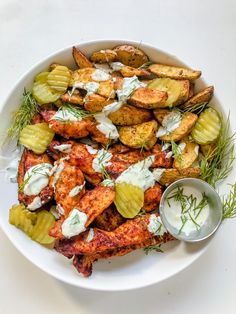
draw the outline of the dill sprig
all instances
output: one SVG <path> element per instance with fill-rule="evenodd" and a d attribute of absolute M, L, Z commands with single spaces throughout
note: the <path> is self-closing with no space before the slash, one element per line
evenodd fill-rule
<path fill-rule="evenodd" d="M 228 218 L 232 218 L 236 217 L 236 183 L 232 185 L 231 184 L 231 189 L 229 194 L 227 197 L 223 197 L 222 201 L 223 209 L 223 219 Z"/>
<path fill-rule="evenodd" d="M 151 61 L 147 62 L 141 65 L 138 69 L 142 69 L 146 70 L 150 67 L 149 66 L 153 64 L 153 62 L 149 62 Z"/>
<path fill-rule="evenodd" d="M 236 137 L 236 133 L 230 134 L 230 125 L 229 114 L 226 121 L 224 124 L 221 116 L 221 128 L 220 135 L 216 143 L 216 146 L 212 152 L 211 152 L 200 161 L 201 179 L 207 182 L 215 188 L 216 184 L 220 181 L 224 179 L 228 176 L 232 169 L 234 160 L 235 160 L 234 143 Z"/>
<path fill-rule="evenodd" d="M 13 139 L 19 136 L 20 133 L 23 128 L 30 124 L 31 120 L 34 115 L 38 113 L 39 109 L 36 101 L 32 95 L 33 94 L 29 91 L 27 92 L 25 88 L 24 90 L 21 103 L 19 108 L 17 109 L 12 118 L 11 126 L 8 128 L 7 133 L 7 138 L 9 139 Z"/>
<path fill-rule="evenodd" d="M 159 252 L 163 253 L 163 250 L 161 249 L 161 245 L 151 245 L 147 247 L 146 247 L 143 249 L 146 255 L 147 255 L 151 252 L 156 251 L 154 252 Z"/>
<path fill-rule="evenodd" d="M 143 209 L 139 210 L 141 211 L 134 217 L 141 217 L 147 214 L 145 210 Z"/>
<path fill-rule="evenodd" d="M 19 192 L 22 192 L 23 191 L 25 187 L 33 176 L 33 175 L 38 174 L 40 174 L 44 176 L 49 177 L 49 175 L 48 174 L 44 172 L 40 172 L 43 168 L 44 170 L 44 166 L 43 166 L 39 164 L 38 167 L 37 167 L 30 171 L 32 172 L 23 182 L 19 187 Z"/>
<path fill-rule="evenodd" d="M 204 103 L 192 104 L 188 104 L 190 105 L 184 104 L 178 108 L 182 113 L 186 112 L 190 112 L 194 113 L 198 115 L 205 109 L 207 108 L 208 104 L 208 102 L 202 102 Z"/>
<path fill-rule="evenodd" d="M 109 151 L 110 145 L 111 147 L 112 140 L 109 134 L 109 138 L 105 148 L 103 149 L 103 153 L 98 157 L 98 161 L 100 169 L 102 175 L 104 180 L 107 179 L 111 179 L 111 178 L 106 169 L 103 163 L 104 163 L 105 159 L 106 161 L 107 154 Z"/>
<path fill-rule="evenodd" d="M 58 112 L 62 111 L 62 117 L 64 112 L 68 112 L 73 115 L 76 119 L 81 120 L 87 117 L 92 116 L 93 116 L 93 113 L 90 112 L 83 109 L 82 107 L 76 106 L 71 105 L 67 103 L 65 103 L 59 108 Z M 55 117 L 54 120 L 64 121 L 64 119 L 59 117 Z"/>
<path fill-rule="evenodd" d="M 174 143 L 176 142 L 172 140 L 171 143 L 171 147 L 173 148 L 171 148 L 173 155 L 174 159 L 180 162 L 182 162 L 182 152 L 178 144 Z"/>

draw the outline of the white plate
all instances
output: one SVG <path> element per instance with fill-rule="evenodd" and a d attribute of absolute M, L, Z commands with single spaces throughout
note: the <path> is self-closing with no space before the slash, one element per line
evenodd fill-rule
<path fill-rule="evenodd" d="M 153 253 L 146 256 L 142 250 L 127 255 L 123 257 L 116 257 L 108 261 L 100 261 L 95 263 L 93 273 L 90 278 L 84 278 L 79 275 L 69 260 L 52 250 L 49 250 L 32 241 L 22 232 L 8 223 L 8 211 L 12 204 L 17 203 L 17 185 L 8 183 L 4 179 L 4 174 L 0 173 L 1 208 L 0 215 L 0 225 L 10 240 L 21 253 L 34 264 L 49 274 L 62 281 L 76 286 L 90 289 L 111 291 L 135 289 L 157 283 L 181 271 L 201 256 L 207 247 L 208 242 L 197 244 L 186 244 L 178 242 L 168 243 L 164 248 L 165 254 Z M 74 67 L 74 63 L 71 53 L 71 46 L 55 53 L 33 67 L 24 75 L 21 78 L 15 86 L 1 109 L 0 136 L 4 135 L 9 124 L 11 112 L 19 105 L 24 87 L 27 89 L 31 88 L 34 76 L 41 71 L 46 70 L 51 63 L 55 62 Z M 149 45 L 142 43 L 141 48 L 145 51 L 152 61 L 177 65 L 185 65 L 173 56 L 172 56 Z M 124 43 L 128 43 L 136 45 L 140 43 L 129 41 L 105 40 L 99 40 L 81 44 L 77 46 L 85 53 L 89 55 L 96 50 L 112 47 Z M 206 85 L 204 81 L 200 79 L 195 86 L 197 90 Z M 214 97 L 213 102 L 219 108 L 218 101 Z M 220 188 L 223 195 L 225 184 Z M 230 109 L 224 105 L 225 110 Z M 229 179 L 228 183 L 234 181 Z M 215 83 L 210 82 L 209 86 Z M 190 66 L 194 67 L 194 62 Z M 230 115 L 233 116 L 232 110 Z"/>

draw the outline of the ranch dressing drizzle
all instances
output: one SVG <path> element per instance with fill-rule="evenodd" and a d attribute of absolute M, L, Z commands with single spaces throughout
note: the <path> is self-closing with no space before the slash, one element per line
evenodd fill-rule
<path fill-rule="evenodd" d="M 82 185 L 78 185 L 73 188 L 69 193 L 69 197 L 74 197 L 79 194 L 85 185 L 85 181 Z"/>
<path fill-rule="evenodd" d="M 164 117 L 164 118 L 162 122 L 162 126 L 160 127 L 159 128 L 156 134 L 157 137 L 160 137 L 164 135 L 167 135 L 172 132 L 178 128 L 181 122 L 181 113 L 180 113 L 176 111 L 173 111 Z"/>
<path fill-rule="evenodd" d="M 137 89 L 141 87 L 145 87 L 147 85 L 139 81 L 137 76 L 133 76 L 133 77 L 124 78 L 122 88 L 117 90 L 116 93 L 117 93 L 118 101 L 122 102 L 122 103 L 126 102 L 130 95 Z"/>
<path fill-rule="evenodd" d="M 76 208 L 74 208 L 70 213 L 69 215 L 64 221 L 61 227 L 62 233 L 66 238 L 70 238 L 81 233 L 86 230 L 85 224 L 86 224 L 88 218 L 86 214 L 80 211 Z"/>
<path fill-rule="evenodd" d="M 123 66 L 124 68 L 124 64 L 120 62 L 112 62 L 110 63 L 110 67 L 111 67 L 113 71 L 118 71 L 122 69 Z"/>
<path fill-rule="evenodd" d="M 38 196 L 36 196 L 33 200 L 27 207 L 28 209 L 32 211 L 37 209 L 41 207 L 42 205 L 42 201 L 40 197 Z"/>
<path fill-rule="evenodd" d="M 90 95 L 97 92 L 100 86 L 100 84 L 96 82 L 88 82 L 86 83 L 82 82 L 78 82 L 74 84 L 73 85 L 71 92 L 69 93 L 71 97 L 74 92 L 76 88 L 80 88 L 85 90 L 87 91 L 87 95 L 86 96 Z"/>
<path fill-rule="evenodd" d="M 97 69 L 92 73 L 91 78 L 96 81 L 106 81 L 110 79 L 111 77 L 107 72 L 101 69 Z"/>
<path fill-rule="evenodd" d="M 91 242 L 93 240 L 94 236 L 94 229 L 92 228 L 90 228 L 88 234 L 86 241 L 87 242 Z"/>
<path fill-rule="evenodd" d="M 83 119 L 81 118 L 76 117 L 75 113 L 72 113 L 74 112 L 65 108 L 61 108 L 56 112 L 50 120 L 56 120 L 64 122 L 70 121 L 73 122 L 80 121 Z"/>
<path fill-rule="evenodd" d="M 106 136 L 106 138 L 114 139 L 118 139 L 119 138 L 119 134 L 116 127 L 111 121 L 108 117 L 106 117 L 104 113 L 97 113 L 99 114 L 95 114 L 94 117 L 99 124 L 95 126 L 97 127 L 96 128 Z"/>
<path fill-rule="evenodd" d="M 162 236 L 166 231 L 166 230 L 162 222 L 160 217 L 158 215 L 158 217 L 154 214 L 153 213 L 150 217 L 148 227 L 148 231 L 154 235 L 155 236 Z"/>
<path fill-rule="evenodd" d="M 63 144 L 59 145 L 55 145 L 53 148 L 61 152 L 68 153 L 72 152 L 71 151 L 71 149 L 72 145 L 70 144 Z"/>
<path fill-rule="evenodd" d="M 104 168 L 112 163 L 110 161 L 112 157 L 112 154 L 106 150 L 104 149 L 100 149 L 102 150 L 99 150 L 97 155 L 93 160 L 92 165 L 93 169 L 97 172 L 102 173 Z"/>

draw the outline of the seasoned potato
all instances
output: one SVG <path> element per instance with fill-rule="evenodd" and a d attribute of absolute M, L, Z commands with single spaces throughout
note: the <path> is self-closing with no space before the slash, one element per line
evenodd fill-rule
<path fill-rule="evenodd" d="M 156 133 L 158 124 L 155 120 L 151 120 L 153 121 L 146 122 L 132 126 L 124 126 L 119 129 L 120 140 L 123 144 L 128 146 L 132 148 L 142 148 L 142 147 L 148 150 L 152 148 L 155 144 L 157 139 L 156 137 Z"/>
<path fill-rule="evenodd" d="M 113 100 L 106 100 L 108 99 L 104 97 L 97 94 L 92 94 L 86 97 L 86 101 L 84 104 L 84 108 L 89 111 L 92 112 L 97 112 L 102 111 L 103 108 L 107 105 L 113 102 Z"/>
<path fill-rule="evenodd" d="M 106 80 L 108 81 L 103 81 L 98 84 L 100 85 L 98 90 L 97 93 L 102 96 L 106 98 L 113 98 L 115 97 L 114 84 L 112 81 L 113 80 Z"/>
<path fill-rule="evenodd" d="M 77 104 L 82 105 L 83 103 L 83 98 L 80 94 L 80 93 L 76 91 L 72 94 L 74 95 L 71 95 L 68 93 L 63 94 L 60 98 L 62 101 L 74 104 Z"/>
<path fill-rule="evenodd" d="M 150 76 L 150 72 L 146 71 L 148 70 L 133 68 L 135 67 L 125 66 L 120 69 L 120 73 L 125 77 L 140 76 L 144 76 L 142 77 L 149 76 Z"/>
<path fill-rule="evenodd" d="M 152 119 L 152 115 L 150 111 L 141 108 L 137 108 L 133 106 L 128 105 L 124 105 L 118 110 L 109 114 L 109 119 L 116 125 L 126 126 L 138 124 L 145 122 L 146 122 Z"/>
<path fill-rule="evenodd" d="M 194 94 L 194 90 L 195 84 L 192 82 L 190 82 L 189 91 L 188 99 L 192 98 Z"/>
<path fill-rule="evenodd" d="M 190 133 L 194 126 L 198 118 L 198 117 L 196 114 L 188 112 L 187 112 L 185 113 L 184 113 L 181 121 L 179 127 L 178 127 L 173 131 L 168 134 L 169 135 L 164 135 L 160 137 L 161 140 L 169 142 L 172 141 L 178 141 L 182 139 Z"/>
<path fill-rule="evenodd" d="M 117 56 L 116 52 L 112 50 L 108 49 L 104 50 L 101 50 L 93 53 L 90 58 L 92 62 L 99 63 L 107 63 L 115 61 Z"/>
<path fill-rule="evenodd" d="M 198 157 L 199 145 L 193 142 L 182 142 L 186 145 L 180 157 L 181 158 L 174 158 L 174 160 L 173 167 L 177 169 L 183 169 L 191 167 L 191 166 Z"/>
<path fill-rule="evenodd" d="M 191 168 L 180 169 L 180 170 L 172 168 L 170 169 L 166 169 L 163 173 L 159 181 L 160 184 L 166 186 L 170 184 L 179 179 L 191 177 L 189 178 L 198 178 L 200 175 L 200 168 L 196 167 L 193 168 L 189 167 Z"/>
<path fill-rule="evenodd" d="M 119 46 L 118 46 L 113 49 L 117 54 L 117 60 L 125 65 L 131 66 L 132 67 L 137 68 L 144 64 L 144 63 L 148 62 L 148 58 L 146 54 L 141 50 L 133 46 L 129 45 L 121 45 Z"/>
<path fill-rule="evenodd" d="M 212 86 L 210 86 L 208 87 L 196 94 L 188 100 L 183 104 L 182 103 L 181 108 L 186 109 L 191 108 L 204 103 L 208 103 L 211 99 L 213 95 L 214 89 L 214 87 Z"/>
<path fill-rule="evenodd" d="M 74 47 L 72 49 L 72 54 L 75 62 L 78 67 L 82 69 L 82 68 L 93 67 L 95 66 L 88 60 L 88 59 L 78 48 Z"/>
<path fill-rule="evenodd" d="M 159 109 L 155 109 L 153 112 L 154 115 L 157 120 L 161 125 L 162 123 L 162 122 L 165 116 L 169 114 L 171 111 L 167 109 L 157 108 Z"/>
<path fill-rule="evenodd" d="M 197 71 L 185 68 L 167 65 L 161 64 L 153 64 L 149 66 L 149 70 L 154 74 L 160 77 L 170 78 L 180 80 L 185 79 L 190 80 L 194 80 L 200 77 L 201 73 L 201 71 Z"/>
<path fill-rule="evenodd" d="M 72 72 L 72 75 L 71 80 L 69 85 L 72 86 L 76 83 L 83 82 L 85 83 L 93 81 L 92 80 L 91 75 L 93 74 L 96 69 L 92 68 L 83 68 L 85 69 L 80 69 Z"/>
<path fill-rule="evenodd" d="M 165 92 L 145 87 L 141 87 L 143 88 L 138 88 L 131 96 L 128 101 L 129 103 L 138 107 L 144 108 L 147 109 L 152 109 L 160 107 L 163 107 L 167 99 L 167 93 Z"/>
<path fill-rule="evenodd" d="M 159 78 L 152 80 L 148 86 L 148 88 L 155 89 L 159 91 L 162 91 L 167 92 L 168 96 L 167 100 L 165 102 L 162 106 L 163 107 L 169 107 L 176 106 L 183 103 L 184 102 L 188 99 L 189 92 L 189 88 L 190 84 L 188 80 L 176 80 L 168 78 Z"/>

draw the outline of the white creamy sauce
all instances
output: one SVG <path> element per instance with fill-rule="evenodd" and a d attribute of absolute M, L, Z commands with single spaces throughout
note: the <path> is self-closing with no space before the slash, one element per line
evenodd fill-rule
<path fill-rule="evenodd" d="M 69 197 L 74 197 L 79 194 L 85 185 L 85 181 L 82 185 L 78 185 L 73 188 L 69 193 Z"/>
<path fill-rule="evenodd" d="M 49 181 L 50 171 L 52 169 L 52 165 L 48 163 L 42 163 L 32 167 L 25 173 L 24 178 L 24 182 L 25 182 L 23 191 L 24 193 L 25 194 L 29 196 L 33 195 L 37 195 L 47 186 Z"/>
<path fill-rule="evenodd" d="M 95 127 L 101 132 L 108 138 L 113 139 L 117 139 L 119 138 L 119 134 L 116 127 L 109 118 L 106 117 L 104 113 L 97 113 L 99 114 L 95 114 L 94 117 L 99 124 Z"/>
<path fill-rule="evenodd" d="M 158 215 L 158 217 L 154 214 L 153 213 L 150 217 L 148 227 L 148 231 L 154 235 L 155 236 L 162 236 L 166 231 L 166 230 L 162 222 L 160 217 Z"/>
<path fill-rule="evenodd" d="M 166 154 L 166 158 L 170 158 L 173 154 L 171 150 L 170 152 L 169 152 Z"/>
<path fill-rule="evenodd" d="M 115 185 L 113 180 L 111 179 L 106 179 L 102 181 L 101 184 L 103 186 L 114 187 L 114 185 Z"/>
<path fill-rule="evenodd" d="M 199 145 L 196 145 L 194 149 L 194 151 L 196 155 L 197 157 L 199 153 Z"/>
<path fill-rule="evenodd" d="M 98 150 L 89 145 L 86 145 L 86 148 L 89 153 L 93 155 L 97 153 L 98 151 Z"/>
<path fill-rule="evenodd" d="M 108 74 L 112 72 L 112 71 L 109 65 L 105 63 L 104 64 L 100 64 L 96 63 L 94 65 L 96 69 L 98 69 L 102 70 L 107 73 L 108 73 Z"/>
<path fill-rule="evenodd" d="M 66 238 L 70 238 L 81 233 L 86 230 L 85 224 L 86 224 L 88 218 L 86 214 L 80 211 L 76 208 L 74 208 L 70 213 L 69 215 L 64 221 L 61 227 L 62 231 L 62 233 Z"/>
<path fill-rule="evenodd" d="M 91 78 L 96 81 L 106 81 L 110 79 L 110 75 L 107 72 L 102 70 L 103 69 L 97 69 L 92 73 Z"/>
<path fill-rule="evenodd" d="M 161 137 L 161 136 L 170 134 L 172 132 L 178 128 L 181 122 L 182 117 L 180 112 L 174 111 L 173 111 L 164 117 L 164 118 L 162 122 L 162 126 L 160 127 L 159 128 L 156 134 L 157 137 Z"/>
<path fill-rule="evenodd" d="M 134 77 L 125 77 L 123 80 L 122 88 L 116 91 L 118 99 L 120 102 L 124 103 L 135 90 L 141 87 L 145 87 L 147 85 L 139 81 L 137 76 L 132 76 Z"/>
<path fill-rule="evenodd" d="M 104 107 L 102 111 L 106 116 L 113 112 L 114 112 L 120 109 L 122 105 L 122 102 L 118 102 L 116 101 Z"/>
<path fill-rule="evenodd" d="M 152 173 L 154 177 L 155 181 L 159 182 L 159 181 L 163 175 L 166 169 L 162 168 L 155 168 L 152 172 Z"/>
<path fill-rule="evenodd" d="M 133 165 L 131 165 L 128 169 L 121 173 L 121 175 L 116 179 L 116 183 L 126 182 L 139 187 L 145 191 L 146 190 L 151 187 L 155 185 L 155 179 L 153 174 L 149 169 L 153 163 L 155 158 L 154 156 L 150 156 L 145 159 Z"/>
<path fill-rule="evenodd" d="M 110 64 L 110 68 L 111 67 L 113 71 L 118 71 L 122 69 L 123 66 L 124 68 L 124 64 L 123 64 L 120 62 L 111 62 Z"/>
<path fill-rule="evenodd" d="M 53 148 L 61 152 L 68 153 L 72 152 L 71 151 L 71 149 L 72 145 L 70 144 L 63 144 L 59 145 L 55 145 Z"/>
<path fill-rule="evenodd" d="M 172 199 L 168 199 L 169 203 L 169 205 L 167 201 L 164 202 L 165 214 L 167 220 L 168 220 L 169 224 L 173 226 L 177 230 L 176 234 L 182 227 L 182 232 L 184 232 L 187 236 L 193 232 L 196 232 L 197 228 L 196 224 L 192 221 L 194 220 L 199 226 L 200 229 L 206 222 L 208 218 L 209 214 L 209 207 L 208 203 L 207 206 L 203 208 L 197 218 L 196 217 L 198 211 L 194 212 L 194 207 L 191 207 L 189 211 L 190 215 L 187 213 L 182 213 L 182 209 L 179 201 L 177 201 L 172 198 Z M 202 194 L 196 189 L 189 186 L 188 187 L 184 187 L 183 194 L 189 196 L 193 195 L 193 196 L 197 198 L 197 205 L 202 199 Z M 182 220 L 185 216 L 186 222 L 183 227 L 183 220 Z M 191 219 L 192 216 L 193 220 Z"/>
<path fill-rule="evenodd" d="M 32 211 L 37 209 L 41 207 L 42 205 L 42 201 L 40 197 L 38 196 L 36 196 L 33 200 L 27 207 L 28 209 Z"/>
<path fill-rule="evenodd" d="M 64 167 L 64 165 L 63 160 L 60 160 L 60 162 L 57 166 L 55 170 L 55 174 L 53 180 L 53 184 L 52 184 L 55 190 L 55 188 L 56 184 L 59 179 L 60 176 L 62 171 L 63 171 Z"/>
<path fill-rule="evenodd" d="M 109 152 L 104 149 L 100 149 L 102 150 L 99 150 L 97 156 L 93 159 L 92 166 L 95 171 L 101 173 L 103 169 L 107 166 L 111 164 L 110 159 L 111 161 L 112 155 L 113 154 Z"/>
<path fill-rule="evenodd" d="M 72 121 L 71 122 L 81 121 L 82 119 L 83 118 L 78 118 L 73 112 L 65 108 L 61 109 L 60 108 L 50 120 L 56 120 L 64 122 Z"/>
<path fill-rule="evenodd" d="M 97 92 L 100 86 L 100 84 L 96 82 L 89 82 L 87 83 L 79 82 L 74 84 L 70 93 L 71 96 L 74 92 L 76 88 L 80 88 L 85 90 L 87 91 L 87 95 L 86 96 L 90 95 Z"/>
<path fill-rule="evenodd" d="M 160 150 L 164 151 L 168 149 L 171 145 L 171 143 L 165 143 L 162 147 L 162 149 Z"/>
<path fill-rule="evenodd" d="M 178 148 L 178 153 L 181 154 L 184 150 L 186 146 L 186 143 L 183 142 L 179 144 L 177 150 Z"/>
<path fill-rule="evenodd" d="M 90 228 L 88 234 L 86 241 L 87 242 L 91 242 L 93 240 L 94 236 L 94 229 L 92 228 Z"/>

